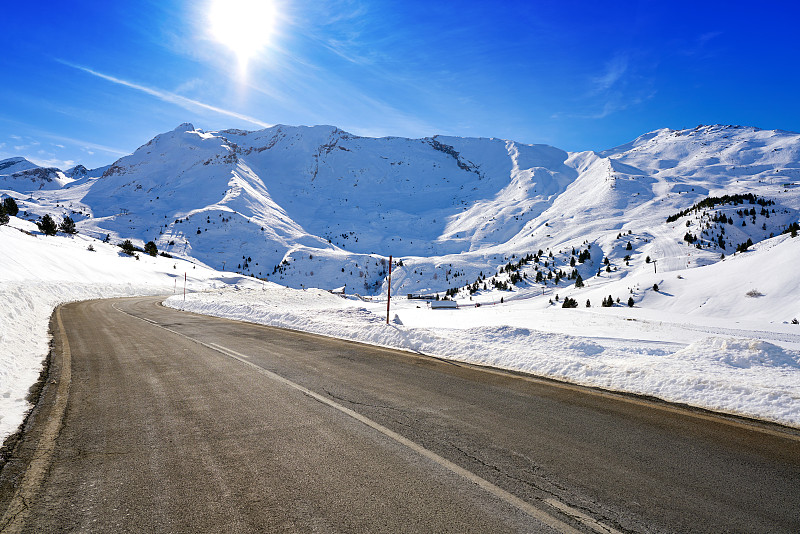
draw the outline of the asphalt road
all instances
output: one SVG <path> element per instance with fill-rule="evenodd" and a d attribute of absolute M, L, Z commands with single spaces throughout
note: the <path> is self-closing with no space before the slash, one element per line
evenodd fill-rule
<path fill-rule="evenodd" d="M 305 334 L 179 312 L 162 307 L 154 297 L 70 303 L 54 315 L 55 349 L 47 386 L 13 458 L 0 475 L 0 527 L 5 532 L 800 532 L 800 432 L 501 372 L 493 372 L 410 354 Z"/>

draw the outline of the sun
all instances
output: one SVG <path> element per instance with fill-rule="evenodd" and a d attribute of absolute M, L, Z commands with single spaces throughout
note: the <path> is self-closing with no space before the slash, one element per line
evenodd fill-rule
<path fill-rule="evenodd" d="M 232 50 L 238 59 L 240 69 L 245 70 L 249 61 L 271 42 L 276 15 L 276 7 L 273 0 L 211 0 L 208 15 L 211 34 L 215 40 Z"/>

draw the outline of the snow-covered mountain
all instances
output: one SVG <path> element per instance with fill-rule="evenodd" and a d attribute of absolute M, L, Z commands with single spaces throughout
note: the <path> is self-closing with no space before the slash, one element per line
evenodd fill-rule
<path fill-rule="evenodd" d="M 175 255 L 194 258 L 212 267 L 249 274 L 294 287 L 342 287 L 361 293 L 385 293 L 389 254 L 395 258 L 392 292 L 414 293 L 460 289 L 462 295 L 501 286 L 522 294 L 575 283 L 576 276 L 621 278 L 644 269 L 677 270 L 716 263 L 750 241 L 756 243 L 786 230 L 800 212 L 800 134 L 731 126 L 702 126 L 689 130 L 656 130 L 620 147 L 600 152 L 570 153 L 547 145 L 528 145 L 506 140 L 434 136 L 422 139 L 358 137 L 331 126 L 299 127 L 279 126 L 252 132 L 233 130 L 206 132 L 184 124 L 159 136 L 99 173 L 76 167 L 66 172 L 36 167 L 21 158 L 0 162 L 0 187 L 16 198 L 21 209 L 33 218 L 44 213 L 71 214 L 81 233 L 118 240 L 155 241 L 159 249 Z M 727 195 L 728 201 L 702 201 Z"/>
<path fill-rule="evenodd" d="M 23 158 L 11 158 L 0 161 L 0 189 L 10 189 L 18 191 L 40 190 L 47 189 L 59 189 L 73 181 L 57 168 L 40 167 Z"/>
<path fill-rule="evenodd" d="M 4 177 L 11 174 L 36 168 L 38 166 L 22 157 L 17 157 L 0 161 L 0 177 Z"/>

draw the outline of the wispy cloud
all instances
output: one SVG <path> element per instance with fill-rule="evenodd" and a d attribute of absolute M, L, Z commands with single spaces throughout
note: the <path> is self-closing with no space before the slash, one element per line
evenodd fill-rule
<path fill-rule="evenodd" d="M 605 63 L 601 72 L 588 78 L 586 88 L 583 94 L 576 97 L 573 110 L 556 112 L 550 116 L 554 119 L 581 119 L 598 120 L 640 104 L 654 97 L 656 93 L 652 86 L 652 79 L 642 74 L 630 54 L 619 53 Z"/>
<path fill-rule="evenodd" d="M 639 105 L 655 96 L 656 90 L 636 96 L 627 96 L 620 93 L 612 95 L 607 95 L 605 100 L 596 104 L 597 110 L 585 112 L 559 112 L 553 113 L 550 117 L 553 119 L 560 119 L 564 118 L 573 119 L 587 119 L 596 120 L 603 119 L 613 114 L 627 109 L 633 106 Z"/>
<path fill-rule="evenodd" d="M 714 53 L 710 50 L 709 43 L 724 33 L 720 31 L 710 31 L 700 35 L 693 40 L 684 44 L 678 48 L 678 53 L 684 56 L 688 56 L 713 57 Z"/>
<path fill-rule="evenodd" d="M 52 140 L 58 141 L 72 145 L 78 146 L 87 151 L 93 150 L 97 150 L 120 156 L 128 155 L 130 152 L 125 151 L 120 149 L 83 140 L 74 138 L 56 135 L 47 133 L 42 135 Z M 55 145 L 63 148 L 61 145 Z"/>
<path fill-rule="evenodd" d="M 65 65 L 92 75 L 115 84 L 133 89 L 157 98 L 165 102 L 177 105 L 189 111 L 194 111 L 198 108 L 224 115 L 248 122 L 264 128 L 271 127 L 272 125 L 256 118 L 233 111 L 221 108 L 179 95 L 178 94 L 142 85 L 106 74 L 97 71 L 87 67 L 75 64 L 59 59 L 58 61 Z"/>
<path fill-rule="evenodd" d="M 605 70 L 601 75 L 591 78 L 594 93 L 601 93 L 612 89 L 623 77 L 628 69 L 628 58 L 623 55 L 618 55 L 610 61 L 606 63 Z"/>
<path fill-rule="evenodd" d="M 76 165 L 76 161 L 69 159 L 61 159 L 56 157 L 52 154 L 47 154 L 45 153 L 38 156 L 24 156 L 31 162 L 41 167 L 54 167 L 62 170 L 66 170 Z"/>
<path fill-rule="evenodd" d="M 54 134 L 49 132 L 33 129 L 33 136 L 8 135 L 11 138 L 24 142 L 24 144 L 14 144 L 10 147 L 5 143 L 0 143 L 0 159 L 21 156 L 41 167 L 56 167 L 63 170 L 72 167 L 76 164 L 75 159 L 70 157 L 65 158 L 63 153 L 72 151 L 76 148 L 90 155 L 97 151 L 112 154 L 117 157 L 124 156 L 131 152 L 79 139 Z M 11 153 L 9 149 L 14 149 Z"/>
<path fill-rule="evenodd" d="M 181 93 L 185 93 L 197 90 L 199 88 L 203 88 L 206 86 L 206 82 L 198 78 L 193 78 L 183 82 L 177 87 L 175 89 L 174 93 L 180 94 Z"/>

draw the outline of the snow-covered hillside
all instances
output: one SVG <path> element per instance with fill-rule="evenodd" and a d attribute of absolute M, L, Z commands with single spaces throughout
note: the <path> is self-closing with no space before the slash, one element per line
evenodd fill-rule
<path fill-rule="evenodd" d="M 481 292 L 485 278 L 499 274 L 499 268 L 530 254 L 554 254 L 545 271 L 546 282 L 536 284 L 532 267 L 519 273 L 524 276 L 510 290 L 554 287 L 551 272 L 559 274 L 557 287 L 572 284 L 577 272 L 586 280 L 611 263 L 611 276 L 621 278 L 644 267 L 648 255 L 664 272 L 714 263 L 750 239 L 754 243 L 784 231 L 800 213 L 800 134 L 725 126 L 711 126 L 679 131 L 664 129 L 646 134 L 624 146 L 601 152 L 570 153 L 546 145 L 526 145 L 507 140 L 442 137 L 419 139 L 358 137 L 329 126 L 301 127 L 278 126 L 254 132 L 235 130 L 204 132 L 185 124 L 163 134 L 99 173 L 76 168 L 66 172 L 34 168 L 20 158 L 0 162 L 16 172 L 2 176 L 2 184 L 32 220 L 45 213 L 72 215 L 82 233 L 114 240 L 155 241 L 159 248 L 178 256 L 193 257 L 213 267 L 260 277 L 293 287 L 342 287 L 364 294 L 385 294 L 388 255 L 395 257 L 393 288 L 394 293 L 439 293 L 471 284 Z M 720 205 L 667 224 L 667 218 L 707 198 L 747 193 L 769 202 L 769 212 L 737 217 L 744 206 Z M 572 252 L 592 244 L 591 259 L 565 270 Z M 728 224 L 711 228 L 709 220 L 724 215 Z M 700 239 L 685 243 L 687 231 Z"/>

